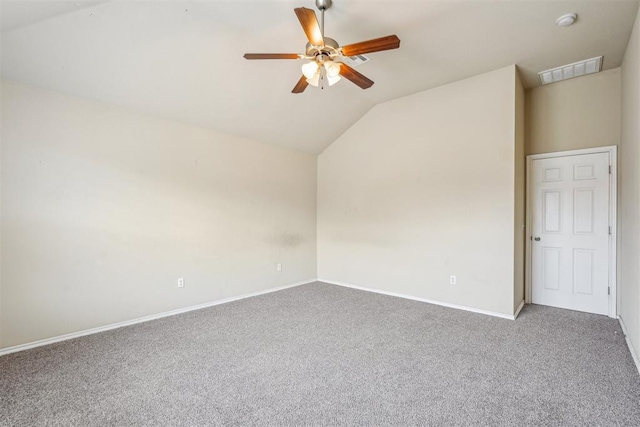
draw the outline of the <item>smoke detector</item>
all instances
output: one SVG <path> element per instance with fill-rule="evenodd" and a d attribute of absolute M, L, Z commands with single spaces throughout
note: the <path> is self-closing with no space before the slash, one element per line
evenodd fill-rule
<path fill-rule="evenodd" d="M 556 24 L 561 27 L 567 27 L 571 25 L 575 22 L 577 18 L 577 14 L 575 13 L 569 13 L 559 17 L 556 21 Z"/>

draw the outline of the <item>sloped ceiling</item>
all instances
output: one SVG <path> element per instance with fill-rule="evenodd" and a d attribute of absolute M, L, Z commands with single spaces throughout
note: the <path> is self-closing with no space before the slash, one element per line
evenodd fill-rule
<path fill-rule="evenodd" d="M 306 40 L 292 8 L 301 6 L 314 8 L 313 0 L 251 1 L 2 1 L 1 73 L 3 78 L 100 101 L 257 140 L 274 145 L 318 154 L 375 104 L 517 63 L 527 88 L 537 85 L 537 71 L 604 54 L 604 70 L 620 66 L 638 7 L 638 1 L 535 1 L 517 0 L 495 1 L 402 1 L 334 0 L 334 5 L 326 14 L 325 34 L 345 44 L 396 33 L 403 42 L 398 50 L 369 54 L 371 60 L 357 69 L 375 81 L 375 86 L 365 91 L 345 80 L 324 91 L 310 87 L 300 96 L 289 93 L 300 76 L 300 61 L 247 61 L 242 58 L 244 52 L 270 52 L 303 53 Z M 566 12 L 577 12 L 580 18 L 571 28 L 556 27 L 555 19 Z"/>

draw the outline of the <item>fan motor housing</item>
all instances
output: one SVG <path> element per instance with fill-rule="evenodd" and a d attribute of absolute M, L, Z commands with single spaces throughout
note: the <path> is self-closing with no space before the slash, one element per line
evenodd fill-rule
<path fill-rule="evenodd" d="M 306 55 L 312 57 L 320 55 L 326 55 L 330 57 L 333 57 L 339 54 L 339 49 L 340 47 L 336 40 L 324 36 L 324 46 L 322 47 L 312 45 L 309 43 L 307 43 L 306 48 Z"/>

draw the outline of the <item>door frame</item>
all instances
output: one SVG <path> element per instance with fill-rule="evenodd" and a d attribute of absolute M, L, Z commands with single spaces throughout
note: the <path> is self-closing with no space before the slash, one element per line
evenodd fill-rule
<path fill-rule="evenodd" d="M 533 215 L 531 202 L 532 198 L 531 189 L 532 167 L 534 160 L 563 157 L 587 154 L 608 153 L 611 167 L 610 181 L 609 214 L 609 224 L 611 228 L 611 233 L 609 237 L 609 284 L 610 288 L 609 303 L 609 317 L 617 319 L 617 194 L 617 146 L 607 146 L 601 147 L 530 155 L 526 155 L 526 233 L 525 240 L 526 244 L 525 251 L 525 303 L 530 304 L 532 299 L 532 219 Z"/>

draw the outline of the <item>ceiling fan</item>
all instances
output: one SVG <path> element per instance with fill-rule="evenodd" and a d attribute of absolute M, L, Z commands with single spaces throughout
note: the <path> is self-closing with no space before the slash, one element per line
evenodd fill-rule
<path fill-rule="evenodd" d="M 306 45 L 305 54 L 257 53 L 245 53 L 244 58 L 249 60 L 268 59 L 305 59 L 310 60 L 301 66 L 303 75 L 293 89 L 291 93 L 302 93 L 310 85 L 317 87 L 324 88 L 325 81 L 331 86 L 344 77 L 363 89 L 370 87 L 375 83 L 345 63 L 343 58 L 357 55 L 399 48 L 400 40 L 396 35 L 392 35 L 348 45 L 341 47 L 336 40 L 324 36 L 324 13 L 332 4 L 332 0 L 315 0 L 315 4 L 321 12 L 321 19 L 319 23 L 314 10 L 302 7 L 293 9 L 297 16 L 309 41 Z"/>

